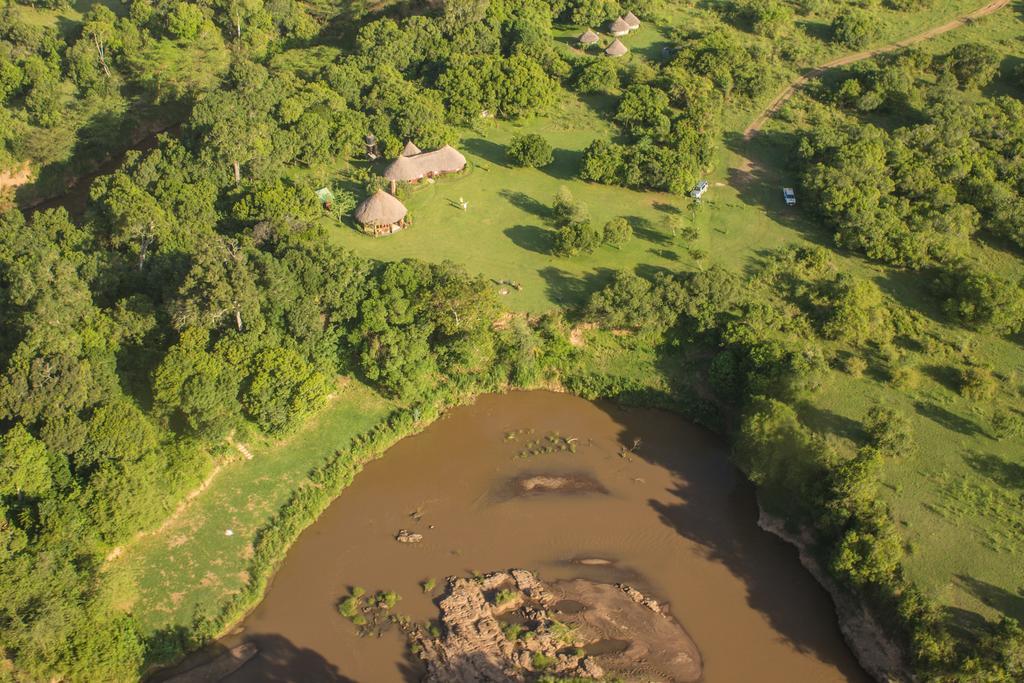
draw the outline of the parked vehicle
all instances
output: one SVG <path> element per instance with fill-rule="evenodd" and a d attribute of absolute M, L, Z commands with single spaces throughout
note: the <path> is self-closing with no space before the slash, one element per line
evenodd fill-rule
<path fill-rule="evenodd" d="M 696 199 L 700 199 L 707 190 L 709 186 L 708 180 L 701 180 L 694 188 L 691 192 L 690 196 Z"/>
<path fill-rule="evenodd" d="M 784 199 L 787 206 L 795 206 L 797 203 L 794 189 L 789 187 L 783 187 L 783 193 Z"/>

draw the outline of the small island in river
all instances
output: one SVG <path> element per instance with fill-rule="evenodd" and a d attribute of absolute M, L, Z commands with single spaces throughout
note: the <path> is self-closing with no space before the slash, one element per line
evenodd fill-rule
<path fill-rule="evenodd" d="M 517 569 L 469 578 L 450 577 L 445 594 L 439 601 L 441 628 L 428 630 L 416 628 L 410 634 L 414 650 L 427 666 L 427 682 L 470 683 L 532 680 L 536 672 L 599 679 L 608 676 L 649 681 L 655 680 L 685 683 L 701 679 L 703 671 L 701 655 L 692 639 L 659 603 L 628 586 L 578 579 L 545 583 L 533 572 Z"/>

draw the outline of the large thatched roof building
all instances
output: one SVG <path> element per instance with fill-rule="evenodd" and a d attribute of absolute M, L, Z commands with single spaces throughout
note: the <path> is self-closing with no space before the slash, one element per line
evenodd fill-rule
<path fill-rule="evenodd" d="M 609 30 L 610 35 L 617 37 L 627 35 L 631 29 L 630 25 L 621 17 L 617 17 L 610 25 Z"/>
<path fill-rule="evenodd" d="M 637 16 L 633 12 L 629 11 L 622 18 L 625 23 L 629 26 L 630 30 L 635 30 L 641 27 L 641 23 Z"/>
<path fill-rule="evenodd" d="M 354 212 L 354 218 L 362 225 L 365 232 L 378 236 L 390 234 L 405 227 L 405 219 L 408 212 L 404 204 L 392 195 L 383 190 L 377 190 L 375 193 L 358 205 Z"/>
<path fill-rule="evenodd" d="M 462 154 L 449 145 L 445 145 L 439 149 L 410 156 L 400 156 L 385 168 L 383 173 L 384 177 L 392 181 L 415 182 L 423 178 L 461 171 L 466 165 L 466 159 Z"/>
<path fill-rule="evenodd" d="M 408 141 L 403 149 L 401 155 L 406 157 L 418 155 L 422 153 L 422 152 L 412 141 Z"/>
<path fill-rule="evenodd" d="M 591 29 L 588 29 L 578 37 L 578 42 L 582 45 L 587 46 L 595 44 L 599 41 L 600 38 L 598 34 Z"/>
<path fill-rule="evenodd" d="M 628 49 L 617 37 L 610 46 L 605 50 L 605 54 L 612 57 L 619 57 L 625 55 L 628 51 Z"/>

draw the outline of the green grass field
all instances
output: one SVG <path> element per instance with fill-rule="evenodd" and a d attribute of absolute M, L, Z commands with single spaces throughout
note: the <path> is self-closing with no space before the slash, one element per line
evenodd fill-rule
<path fill-rule="evenodd" d="M 536 312 L 579 305 L 618 268 L 649 275 L 657 270 L 684 271 L 716 263 L 738 273 L 750 272 L 768 252 L 789 244 L 832 245 L 831 236 L 799 208 L 784 207 L 780 187 L 797 183 L 786 167 L 785 150 L 800 121 L 774 123 L 767 134 L 748 144 L 738 138 L 753 112 L 738 107 L 728 113 L 725 140 L 704 202 L 697 207 L 690 199 L 583 183 L 574 177 L 579 154 L 593 139 L 608 134 L 604 100 L 567 97 L 552 115 L 521 124 L 488 121 L 462 133 L 460 147 L 471 163 L 466 173 L 417 186 L 407 204 L 415 222 L 410 229 L 382 239 L 365 236 L 351 226 L 323 219 L 332 242 L 380 260 L 419 258 L 431 261 L 452 260 L 493 280 L 522 283 L 501 298 L 509 310 Z M 886 463 L 885 492 L 910 548 L 907 568 L 924 589 L 968 619 L 1003 612 L 1024 618 L 1024 530 L 1024 450 L 1019 442 L 998 442 L 990 434 L 991 407 L 961 399 L 948 375 L 959 348 L 969 345 L 1006 378 L 1000 402 L 1020 408 L 1024 358 L 1017 344 L 944 326 L 919 276 L 873 265 L 854 255 L 836 253 L 839 269 L 871 278 L 900 303 L 925 315 L 927 329 L 951 349 L 945 359 L 909 352 L 904 361 L 919 368 L 923 379 L 914 389 L 896 389 L 871 370 L 859 379 L 834 370 L 813 403 L 800 406 L 802 418 L 849 450 L 864 439 L 858 424 L 870 407 L 880 402 L 896 406 L 913 418 L 919 445 L 916 455 Z M 118 562 L 133 572 L 140 588 L 134 609 L 147 628 L 189 623 L 197 609 L 210 614 L 242 583 L 252 537 L 314 466 L 384 415 L 390 406 L 368 389 L 353 382 L 313 423 L 284 443 L 254 446 L 255 460 L 229 464 L 169 527 L 132 545 Z M 619 215 L 629 218 L 637 236 L 622 249 L 603 247 L 590 255 L 564 259 L 549 254 L 553 231 L 546 218 L 553 195 L 563 185 L 587 205 L 597 225 Z M 637 354 L 608 334 L 593 334 L 587 348 L 596 369 L 644 379 L 660 389 L 665 385 L 655 354 Z M 989 42 L 1018 55 L 1024 30 L 1017 7 L 1008 10 L 921 46 L 939 51 L 965 39 Z M 541 170 L 510 167 L 503 149 L 514 133 L 540 132 L 557 149 L 554 164 Z M 980 2 L 943 2 L 891 24 L 881 42 L 912 34 L 975 8 Z M 657 54 L 666 32 L 647 26 L 633 37 L 634 60 Z M 687 246 L 664 227 L 665 217 L 677 211 L 699 228 L 701 237 Z M 983 245 L 985 256 L 1009 273 L 1022 273 L 1019 255 Z M 684 8 L 669 18 L 680 24 L 699 13 Z M 690 255 L 690 245 L 707 254 L 699 263 Z M 839 52 L 823 43 L 815 57 Z M 460 197 L 469 203 L 466 212 L 457 207 Z M 996 88 L 1013 89 L 1005 79 Z"/>
<path fill-rule="evenodd" d="M 221 605 L 244 584 L 255 532 L 263 528 L 311 470 L 348 445 L 353 437 L 370 429 L 392 409 L 392 404 L 364 385 L 352 380 L 338 390 L 330 405 L 295 434 L 280 442 L 265 440 L 248 443 L 254 458 L 249 460 L 239 457 L 223 467 L 207 488 L 159 530 L 128 546 L 116 563 L 118 569 L 128 571 L 138 586 L 134 609 L 144 629 L 151 632 L 166 626 L 190 626 L 195 615 L 216 616 Z"/>

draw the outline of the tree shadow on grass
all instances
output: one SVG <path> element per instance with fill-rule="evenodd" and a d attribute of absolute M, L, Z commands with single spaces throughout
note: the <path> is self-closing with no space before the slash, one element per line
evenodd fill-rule
<path fill-rule="evenodd" d="M 645 218 L 637 216 L 626 216 L 625 218 L 630 224 L 636 237 L 659 245 L 668 246 L 672 244 L 672 240 L 671 235 L 656 228 L 652 222 Z"/>
<path fill-rule="evenodd" d="M 946 365 L 926 365 L 921 367 L 922 372 L 934 381 L 950 391 L 955 393 L 959 391 L 960 385 L 960 379 L 958 371 L 953 367 Z"/>
<path fill-rule="evenodd" d="M 543 219 L 549 218 L 551 214 L 550 208 L 539 201 L 520 191 L 508 190 L 499 190 L 499 195 L 517 208 Z"/>
<path fill-rule="evenodd" d="M 813 429 L 830 433 L 857 443 L 862 442 L 866 436 L 862 425 L 857 421 L 834 412 L 814 405 L 808 402 L 801 402 L 798 409 L 802 419 Z"/>
<path fill-rule="evenodd" d="M 936 404 L 919 401 L 914 404 L 917 413 L 952 431 L 968 436 L 983 436 L 984 432 L 974 423 Z"/>
<path fill-rule="evenodd" d="M 504 147 L 494 142 L 481 138 L 469 138 L 462 141 L 464 149 L 474 155 L 479 157 L 492 164 L 503 167 L 508 166 L 508 158 Z"/>
<path fill-rule="evenodd" d="M 682 209 L 672 204 L 665 202 L 653 202 L 652 207 L 656 210 L 671 215 L 677 215 L 682 213 Z"/>
<path fill-rule="evenodd" d="M 538 270 L 539 275 L 545 280 L 547 297 L 556 305 L 570 307 L 580 307 L 585 304 L 591 294 L 605 286 L 611 281 L 615 271 L 608 268 L 600 268 L 595 271 L 578 275 L 554 266 L 550 266 Z"/>
<path fill-rule="evenodd" d="M 1020 593 L 1014 593 L 1000 587 L 979 579 L 961 574 L 956 576 L 957 583 L 984 604 L 1003 613 L 1019 620 L 1024 618 L 1024 596 Z"/>
<path fill-rule="evenodd" d="M 503 233 L 517 246 L 523 249 L 537 253 L 547 255 L 551 254 L 554 242 L 555 231 L 532 225 L 520 224 L 504 229 Z"/>
<path fill-rule="evenodd" d="M 648 252 L 665 260 L 675 261 L 679 261 L 680 257 L 677 252 L 669 249 L 649 249 Z"/>
<path fill-rule="evenodd" d="M 1024 490 L 1024 466 L 1019 464 L 1007 461 L 993 454 L 972 453 L 965 458 L 968 465 L 977 472 L 1004 488 Z"/>
<path fill-rule="evenodd" d="M 554 178 L 561 180 L 572 180 L 577 178 L 579 168 L 583 152 L 576 150 L 572 150 L 559 148 L 553 150 L 553 161 L 542 169 L 545 173 Z"/>

